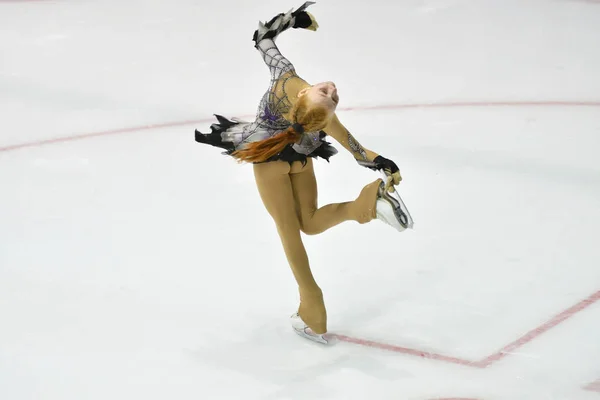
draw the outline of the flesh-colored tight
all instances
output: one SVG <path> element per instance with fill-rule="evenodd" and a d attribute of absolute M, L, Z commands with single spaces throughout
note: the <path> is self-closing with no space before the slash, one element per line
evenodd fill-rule
<path fill-rule="evenodd" d="M 298 312 L 303 321 L 317 334 L 327 333 L 327 316 L 322 293 L 312 274 L 307 254 L 301 238 L 301 232 L 310 235 L 318 234 L 345 221 L 353 220 L 362 224 L 371 221 L 376 215 L 375 208 L 378 188 L 381 178 L 365 186 L 356 200 L 342 203 L 331 204 L 318 208 L 317 201 L 317 186 L 312 161 L 310 157 L 304 167 L 301 162 L 295 162 L 290 166 L 289 162 L 281 161 L 254 164 L 254 173 L 259 193 L 266 209 L 275 222 L 287 259 L 299 288 L 300 302 Z"/>

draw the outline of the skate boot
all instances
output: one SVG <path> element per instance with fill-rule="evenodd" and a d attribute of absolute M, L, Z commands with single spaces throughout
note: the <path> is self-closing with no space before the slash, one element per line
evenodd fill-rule
<path fill-rule="evenodd" d="M 379 186 L 378 191 L 378 195 L 376 203 L 376 218 L 391 226 L 400 232 L 412 227 L 412 219 L 408 213 L 397 193 L 389 193 L 385 188 L 385 184 L 382 182 Z"/>
<path fill-rule="evenodd" d="M 300 336 L 313 341 L 323 344 L 328 344 L 328 339 L 322 334 L 317 334 L 312 331 L 301 318 L 298 313 L 294 313 L 290 318 L 291 325 L 295 332 Z"/>

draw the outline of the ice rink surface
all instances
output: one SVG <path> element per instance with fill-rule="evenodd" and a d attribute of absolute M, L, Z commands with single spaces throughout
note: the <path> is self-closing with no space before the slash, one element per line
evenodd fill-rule
<path fill-rule="evenodd" d="M 259 21 L 302 5 L 302 1 L 183 0 L 67 1 L 0 1 L 0 400 L 210 399 L 279 400 L 330 399 L 597 400 L 600 390 L 600 2 L 589 0 L 383 0 L 361 1 L 321 0 L 310 8 L 321 26 L 318 32 L 294 30 L 283 33 L 276 43 L 308 82 L 335 81 L 341 100 L 338 116 L 363 145 L 397 162 L 404 177 L 399 189 L 415 220 L 415 230 L 397 233 L 377 220 L 365 225 L 347 222 L 319 236 L 304 237 L 313 270 L 326 298 L 330 332 L 339 335 L 337 344 L 325 348 L 294 335 L 287 320 L 297 307 L 297 291 L 274 226 L 259 199 L 250 165 L 239 165 L 216 149 L 194 142 L 194 128 L 207 132 L 215 114 L 251 119 L 270 77 L 250 38 Z M 330 162 L 315 161 L 321 205 L 354 199 L 363 186 L 379 176 L 357 164 L 336 141 L 340 152 Z"/>

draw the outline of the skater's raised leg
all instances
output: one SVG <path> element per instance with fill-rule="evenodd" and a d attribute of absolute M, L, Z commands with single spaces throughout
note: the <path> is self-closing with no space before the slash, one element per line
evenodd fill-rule
<path fill-rule="evenodd" d="M 306 165 L 301 168 L 295 165 L 291 172 L 292 187 L 301 230 L 308 235 L 313 235 L 321 233 L 343 222 L 352 220 L 361 223 L 367 223 L 376 217 L 376 204 L 378 188 L 382 180 L 378 179 L 364 187 L 358 197 L 353 201 L 329 204 L 318 209 L 318 192 L 313 165 L 313 161 L 309 158 Z"/>

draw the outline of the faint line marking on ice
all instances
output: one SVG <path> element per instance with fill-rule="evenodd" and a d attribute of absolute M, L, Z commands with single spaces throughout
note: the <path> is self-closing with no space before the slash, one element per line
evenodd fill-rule
<path fill-rule="evenodd" d="M 600 101 L 473 101 L 471 102 L 451 102 L 429 103 L 399 104 L 353 107 L 341 108 L 340 110 L 347 111 L 360 110 L 358 111 L 377 110 L 396 109 L 419 108 L 450 108 L 473 107 L 600 107 Z"/>
<path fill-rule="evenodd" d="M 450 356 L 432 352 L 409 348 L 378 342 L 336 334 L 331 335 L 342 341 L 360 345 L 414 356 L 476 368 L 485 368 L 502 359 L 516 350 L 578 313 L 584 310 L 599 300 L 600 300 L 600 290 L 571 307 L 558 314 L 543 324 L 533 329 L 514 341 L 508 344 L 496 352 L 478 361 L 469 360 L 462 358 Z M 591 385 L 598 384 L 600 387 L 600 383 L 595 382 Z"/>
<path fill-rule="evenodd" d="M 481 399 L 473 398 L 455 397 L 446 397 L 442 398 L 434 398 L 429 400 L 479 400 Z"/>
<path fill-rule="evenodd" d="M 36 147 L 51 144 L 63 143 L 97 137 L 126 133 L 130 133 L 142 131 L 189 125 L 212 122 L 212 118 L 204 118 L 204 119 L 156 124 L 137 126 L 126 128 L 122 128 L 97 132 L 67 136 L 50 139 L 12 145 L 4 147 L 0 147 L 0 152 L 4 152 L 14 150 L 30 147 Z"/>
<path fill-rule="evenodd" d="M 600 0 L 570 0 L 568 1 L 576 2 L 592 4 L 596 5 L 600 5 Z"/>
<path fill-rule="evenodd" d="M 542 325 L 530 331 L 515 341 L 507 345 L 500 350 L 481 361 L 482 366 L 485 367 L 503 358 L 508 354 L 519 348 L 568 319 L 600 300 L 600 291 L 597 291 L 587 298 L 562 312 L 551 319 Z"/>
<path fill-rule="evenodd" d="M 394 104 L 370 106 L 364 106 L 339 108 L 340 111 L 368 111 L 425 108 L 423 109 L 439 108 L 482 107 L 596 107 L 600 107 L 600 101 L 472 101 L 470 102 L 451 102 L 429 103 L 401 104 Z M 116 134 L 137 132 L 147 130 L 157 129 L 211 122 L 213 118 L 203 118 L 203 119 L 137 126 L 126 128 L 73 135 L 29 142 L 0 147 L 0 152 L 5 152 L 27 148 L 73 141 Z M 252 118 L 254 115 L 248 115 L 241 118 Z"/>
<path fill-rule="evenodd" d="M 410 355 L 428 359 L 452 363 L 467 366 L 478 367 L 477 362 L 445 355 L 399 346 L 379 342 L 356 338 L 337 334 L 331 335 L 333 336 L 341 341 L 384 350 Z"/>
<path fill-rule="evenodd" d="M 600 378 L 595 381 L 584 387 L 585 390 L 592 391 L 600 393 Z"/>

